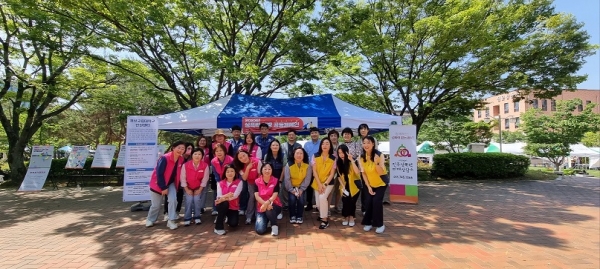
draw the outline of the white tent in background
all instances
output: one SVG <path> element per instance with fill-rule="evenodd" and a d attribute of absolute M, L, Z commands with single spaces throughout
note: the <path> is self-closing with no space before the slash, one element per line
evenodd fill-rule
<path fill-rule="evenodd" d="M 583 157 L 587 157 L 594 158 L 592 157 L 600 158 L 600 152 L 595 151 L 587 147 L 582 144 L 572 144 L 574 145 L 570 145 L 570 147 L 571 151 L 570 156 Z"/>

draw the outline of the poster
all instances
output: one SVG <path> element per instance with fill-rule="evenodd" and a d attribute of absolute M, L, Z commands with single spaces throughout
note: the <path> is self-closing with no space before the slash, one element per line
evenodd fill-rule
<path fill-rule="evenodd" d="M 48 176 L 49 175 L 50 167 L 46 167 L 44 168 L 29 168 L 21 185 L 18 191 L 40 191 L 43 187 Z"/>
<path fill-rule="evenodd" d="M 418 203 L 418 186 L 417 173 L 416 126 L 412 125 L 391 125 L 389 130 L 390 144 L 390 162 L 389 166 L 390 174 L 390 199 L 392 202 L 411 203 Z"/>
<path fill-rule="evenodd" d="M 91 168 L 107 168 L 107 169 L 111 168 L 114 155 L 116 148 L 116 146 L 112 145 L 99 145 L 96 149 L 94 156 L 94 158 L 91 165 Z"/>
<path fill-rule="evenodd" d="M 89 154 L 89 150 L 87 146 L 73 146 L 72 150 L 69 155 L 65 169 L 83 169 L 85 165 L 86 161 L 87 158 Z"/>
<path fill-rule="evenodd" d="M 157 161 L 158 153 L 157 143 L 158 129 L 158 122 L 155 116 L 128 116 L 127 123 L 126 145 L 125 152 L 125 165 L 124 178 L 123 201 L 143 201 L 150 200 L 150 195 L 149 184 L 151 176 Z"/>
<path fill-rule="evenodd" d="M 242 120 L 242 132 L 245 133 L 249 131 L 256 133 L 260 133 L 259 125 L 262 123 L 266 123 L 269 127 L 269 132 L 274 133 L 285 132 L 291 129 L 296 130 L 307 130 L 313 127 L 318 127 L 318 117 L 243 117 Z"/>
<path fill-rule="evenodd" d="M 49 168 L 51 167 L 52 159 L 54 151 L 54 146 L 33 146 L 32 149 L 30 162 L 29 164 L 29 168 Z"/>
<path fill-rule="evenodd" d="M 116 168 L 124 168 L 125 166 L 125 159 L 126 149 L 126 145 L 121 145 L 119 153 L 117 159 Z"/>

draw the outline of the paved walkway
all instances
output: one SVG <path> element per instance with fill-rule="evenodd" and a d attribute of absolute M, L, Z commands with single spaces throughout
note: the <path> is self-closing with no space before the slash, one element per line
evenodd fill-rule
<path fill-rule="evenodd" d="M 122 203 L 122 190 L 103 191 L 98 188 L 89 188 L 79 191 L 73 189 L 35 193 L 18 193 L 0 189 L 0 268 L 150 268 L 154 267 L 195 268 L 453 268 L 600 268 L 600 180 L 591 178 L 572 178 L 558 181 L 490 182 L 426 182 L 420 185 L 420 205 L 391 205 L 385 207 L 386 232 L 382 235 L 363 232 L 360 224 L 353 228 L 341 227 L 340 215 L 334 215 L 335 223 L 325 231 L 317 229 L 316 214 L 312 214 L 303 225 L 281 224 L 279 237 L 255 235 L 250 226 L 243 225 L 225 236 L 218 236 L 213 233 L 213 218 L 205 213 L 202 225 L 185 227 L 172 231 L 167 229 L 162 221 L 152 228 L 144 228 L 145 212 L 129 212 L 129 203 Z"/>

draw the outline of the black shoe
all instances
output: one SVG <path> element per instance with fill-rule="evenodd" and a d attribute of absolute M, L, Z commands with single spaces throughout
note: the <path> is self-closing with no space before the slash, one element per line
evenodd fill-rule
<path fill-rule="evenodd" d="M 319 229 L 325 229 L 329 226 L 329 222 L 327 221 L 322 221 L 319 227 Z"/>
<path fill-rule="evenodd" d="M 322 221 L 322 219 L 323 218 L 319 217 L 318 216 L 317 221 Z"/>

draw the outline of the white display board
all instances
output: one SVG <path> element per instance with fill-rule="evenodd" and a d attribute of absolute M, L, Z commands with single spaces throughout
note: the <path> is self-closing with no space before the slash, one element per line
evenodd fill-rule
<path fill-rule="evenodd" d="M 156 117 L 152 116 L 128 116 L 127 123 L 126 146 L 123 198 L 123 202 L 132 201 L 143 201 L 150 200 L 150 193 L 149 184 L 151 175 L 156 165 L 157 159 L 157 150 L 158 122 Z"/>
<path fill-rule="evenodd" d="M 418 203 L 418 198 L 417 160 L 417 155 L 416 126 L 412 125 L 391 125 L 389 130 L 390 144 L 390 160 L 389 164 L 390 180 L 390 200 L 393 202 Z"/>
<path fill-rule="evenodd" d="M 120 149 L 117 159 L 116 168 L 123 168 L 125 167 L 126 159 L 125 161 L 126 149 L 126 145 L 122 145 L 121 144 Z"/>
<path fill-rule="evenodd" d="M 89 148 L 86 146 L 73 146 L 72 150 L 69 155 L 68 158 L 65 168 L 66 169 L 84 169 L 87 157 L 89 156 Z"/>
<path fill-rule="evenodd" d="M 43 187 L 48 176 L 50 170 L 54 148 L 53 146 L 32 146 L 32 152 L 31 157 L 28 169 L 24 179 L 18 191 L 40 191 Z"/>
<path fill-rule="evenodd" d="M 112 145 L 99 145 L 96 149 L 94 156 L 94 158 L 91 165 L 91 168 L 105 168 L 109 169 L 111 168 L 114 155 L 116 148 L 116 146 Z"/>

